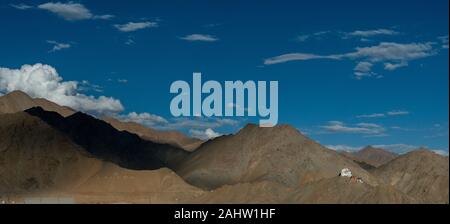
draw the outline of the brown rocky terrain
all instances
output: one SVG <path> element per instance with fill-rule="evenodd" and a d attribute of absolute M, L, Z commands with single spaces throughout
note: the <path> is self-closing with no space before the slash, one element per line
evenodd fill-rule
<path fill-rule="evenodd" d="M 0 114 L 5 113 L 14 113 L 23 111 L 29 109 L 33 107 L 41 107 L 47 111 L 51 111 L 56 112 L 65 117 L 72 115 L 76 111 L 68 107 L 61 106 L 45 99 L 39 98 L 34 99 L 24 93 L 20 91 L 14 91 L 10 93 L 0 97 Z"/>
<path fill-rule="evenodd" d="M 189 183 L 202 188 L 213 189 L 221 186 L 245 182 L 264 181 L 271 181 L 295 188 L 305 183 L 338 176 L 339 172 L 345 167 L 350 168 L 355 175 L 361 177 L 368 183 L 376 185 L 376 181 L 370 173 L 360 167 L 352 161 L 302 135 L 299 131 L 287 125 L 277 126 L 273 128 L 262 128 L 255 125 L 248 125 L 235 135 L 223 136 L 207 142 L 190 155 L 176 168 L 176 172 Z"/>
<path fill-rule="evenodd" d="M 389 162 L 398 156 L 397 154 L 379 148 L 375 148 L 371 146 L 368 146 L 356 152 L 344 152 L 346 151 L 339 152 L 343 155 L 353 160 L 362 166 L 363 168 L 368 169 L 372 169 L 380 166 Z"/>
<path fill-rule="evenodd" d="M 198 194 L 203 192 L 187 184 L 172 171 L 166 168 L 155 170 L 138 171 L 122 168 L 114 164 L 97 159 L 82 147 L 76 144 L 66 135 L 40 119 L 25 112 L 21 112 L 13 114 L 0 114 L 0 196 L 15 195 L 18 202 L 27 198 L 50 197 L 72 198 L 77 203 L 165 203 L 186 202 Z"/>
<path fill-rule="evenodd" d="M 308 183 L 298 189 L 286 198 L 285 202 L 290 203 L 321 203 L 330 204 L 404 204 L 417 203 L 417 200 L 403 193 L 392 187 L 380 185 L 375 187 L 365 183 L 352 182 L 350 178 L 342 177 L 331 178 L 325 179 L 315 182 Z"/>
<path fill-rule="evenodd" d="M 234 135 L 224 136 L 208 141 L 191 153 L 170 144 L 159 144 L 127 131 L 120 131 L 103 121 L 79 112 L 65 116 L 37 107 L 27 109 L 23 112 L 14 112 L 13 108 L 26 108 L 31 98 L 17 92 L 0 98 L 3 106 L 0 115 L 0 200 L 13 199 L 18 202 L 38 202 L 59 200 L 77 203 L 339 203 L 449 203 L 449 162 L 448 158 L 423 149 L 390 159 L 390 155 L 377 149 L 367 148 L 360 153 L 355 153 L 359 159 L 330 150 L 304 136 L 293 127 L 282 125 L 271 128 L 261 128 L 255 125 L 248 125 Z M 337 177 L 342 168 L 350 168 L 354 177 L 362 178 Z M 363 161 L 375 165 L 368 171 L 360 166 Z M 10 100 L 12 96 L 20 101 Z"/>
<path fill-rule="evenodd" d="M 421 149 L 400 156 L 388 163 L 378 168 L 372 173 L 387 184 L 425 203 L 449 203 L 449 158 L 437 154 L 429 150 Z"/>

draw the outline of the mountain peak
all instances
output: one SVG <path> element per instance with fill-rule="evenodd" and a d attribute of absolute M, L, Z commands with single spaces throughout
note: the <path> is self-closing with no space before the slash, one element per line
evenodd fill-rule
<path fill-rule="evenodd" d="M 29 95 L 22 91 L 18 90 L 15 90 L 11 92 L 5 95 L 5 96 L 15 98 L 26 98 L 31 99 L 31 97 Z"/>
<path fill-rule="evenodd" d="M 252 123 L 249 123 L 243 128 L 238 132 L 240 133 L 244 133 L 254 131 L 260 131 L 279 132 L 283 132 L 287 131 L 293 133 L 302 134 L 296 128 L 290 125 L 284 124 L 277 125 L 273 127 L 268 127 L 260 126 L 256 124 Z"/>
<path fill-rule="evenodd" d="M 0 96 L 0 113 L 12 113 L 21 112 L 34 107 L 40 107 L 47 111 L 54 111 L 64 116 L 68 116 L 74 113 L 74 110 L 68 107 L 62 106 L 48 100 L 40 98 L 33 98 L 28 95 L 25 92 L 18 90 L 9 93 L 4 96 Z"/>

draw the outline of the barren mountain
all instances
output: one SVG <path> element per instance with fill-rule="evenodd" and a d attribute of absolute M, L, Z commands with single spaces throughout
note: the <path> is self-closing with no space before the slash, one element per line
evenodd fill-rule
<path fill-rule="evenodd" d="M 6 95 L 0 97 L 0 114 L 5 113 L 14 113 L 23 111 L 29 109 L 33 107 L 41 107 L 47 111 L 52 111 L 56 112 L 65 117 L 72 115 L 75 111 L 68 107 L 61 106 L 45 99 L 37 98 L 34 99 L 24 93 L 20 91 L 14 91 Z"/>
<path fill-rule="evenodd" d="M 131 133 L 137 134 L 139 136 L 143 139 L 151 141 L 157 143 L 168 144 L 172 145 L 176 147 L 182 148 L 187 151 L 191 152 L 200 146 L 203 142 L 202 140 L 191 138 L 178 131 L 162 131 L 149 128 L 141 125 L 134 122 L 123 122 L 113 118 L 108 117 L 102 119 L 117 129 L 127 131 Z"/>
<path fill-rule="evenodd" d="M 43 191 L 50 190 L 54 188 L 63 189 L 69 188 L 78 184 L 93 170 L 98 169 L 101 162 L 95 159 L 79 146 L 74 143 L 68 138 L 38 118 L 30 115 L 24 112 L 20 112 L 15 114 L 0 114 L 0 192 L 20 192 Z"/>
<path fill-rule="evenodd" d="M 188 185 L 173 172 L 167 169 L 161 169 L 149 171 L 138 171 L 125 169 L 111 163 L 102 161 L 96 158 L 80 146 L 74 143 L 71 138 L 37 117 L 24 112 L 12 114 L 0 114 L 0 198 L 13 195 L 15 199 L 20 202 L 28 198 L 55 197 L 72 198 L 75 203 L 118 203 L 122 202 L 131 203 L 186 203 L 202 192 L 194 187 Z"/>
<path fill-rule="evenodd" d="M 368 146 L 356 152 L 341 152 L 341 154 L 353 160 L 358 163 L 363 167 L 367 169 L 369 169 L 373 167 L 378 167 L 382 165 L 387 163 L 398 156 L 398 155 L 379 148 L 375 148 L 371 146 Z"/>
<path fill-rule="evenodd" d="M 378 168 L 373 172 L 375 176 L 384 181 L 385 183 L 394 187 L 405 193 L 426 203 L 449 203 L 449 158 L 437 154 L 429 150 L 422 149 L 402 155 L 388 163 Z"/>
<path fill-rule="evenodd" d="M 69 137 L 74 142 L 93 155 L 97 158 L 115 163 L 122 167 L 130 169 L 156 169 L 164 167 L 171 167 L 180 160 L 184 158 L 188 153 L 181 149 L 169 145 L 150 142 L 142 139 L 136 135 L 125 131 L 118 131 L 107 123 L 86 114 L 79 112 L 65 118 L 55 112 L 44 111 L 42 108 L 37 107 L 26 110 L 25 112 L 40 119 Z"/>
<path fill-rule="evenodd" d="M 355 176 L 361 177 L 370 184 L 377 184 L 369 173 L 350 160 L 331 150 L 325 148 L 319 144 L 304 136 L 294 128 L 285 125 L 272 128 L 261 128 L 255 125 L 248 125 L 235 135 L 223 136 L 207 142 L 190 155 L 176 169 L 177 173 L 189 183 L 202 188 L 213 189 L 225 185 L 258 181 L 271 181 L 291 187 L 296 187 L 305 183 L 338 176 L 342 168 L 350 168 Z"/>
<path fill-rule="evenodd" d="M 21 200 L 28 198 L 57 197 L 71 198 L 76 203 L 449 203 L 449 159 L 427 150 L 420 150 L 396 157 L 384 150 L 368 147 L 356 153 L 342 155 L 326 148 L 306 137 L 292 127 L 283 125 L 272 128 L 261 128 L 255 125 L 248 125 L 235 135 L 223 136 L 207 142 L 191 153 L 175 146 L 197 144 L 196 140 L 189 139 L 185 136 L 174 132 L 160 133 L 133 123 L 124 123 L 108 119 L 116 128 L 106 122 L 79 112 L 75 112 L 45 100 L 33 99 L 20 92 L 14 92 L 0 98 L 0 198 L 11 195 Z M 342 168 L 349 168 L 354 176 L 362 178 L 362 183 L 346 177 L 337 177 Z M 34 106 L 24 112 L 15 112 L 35 104 L 50 108 L 53 112 Z M 374 168 L 369 172 L 360 167 L 361 163 Z M 66 117 L 59 115 L 67 112 Z M 209 189 L 204 191 L 196 187 Z M 173 168 L 176 173 L 166 168 Z"/>

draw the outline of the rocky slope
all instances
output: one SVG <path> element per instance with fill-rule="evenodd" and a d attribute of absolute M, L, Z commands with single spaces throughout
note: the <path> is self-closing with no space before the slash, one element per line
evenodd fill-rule
<path fill-rule="evenodd" d="M 363 167 L 367 169 L 371 169 L 377 167 L 378 167 L 389 162 L 398 156 L 398 155 L 380 148 L 375 148 L 371 146 L 368 146 L 356 152 L 341 152 L 341 154 L 353 160 L 358 163 Z"/>
<path fill-rule="evenodd" d="M 72 115 L 75 111 L 68 107 L 61 106 L 45 99 L 39 98 L 34 99 L 24 93 L 20 91 L 14 91 L 10 93 L 0 97 L 0 114 L 5 113 L 14 113 L 23 111 L 29 109 L 33 107 L 39 107 L 43 108 L 47 111 L 51 111 L 56 112 L 65 117 Z"/>
<path fill-rule="evenodd" d="M 205 143 L 193 153 L 176 168 L 176 172 L 188 182 L 196 186 L 208 189 L 214 189 L 223 185 L 259 181 L 271 181 L 291 187 L 297 187 L 305 183 L 338 176 L 342 168 L 350 168 L 355 175 L 361 177 L 370 184 L 376 184 L 376 180 L 366 171 L 350 160 L 331 150 L 325 148 L 319 144 L 304 136 L 294 128 L 285 125 L 272 128 L 262 128 L 255 125 L 248 125 L 235 135 L 220 137 Z"/>
<path fill-rule="evenodd" d="M 410 196 L 418 199 L 425 203 L 449 203 L 449 158 L 437 154 L 429 150 L 422 149 L 402 155 L 388 163 L 378 168 L 372 173 L 387 184 L 396 188 Z"/>

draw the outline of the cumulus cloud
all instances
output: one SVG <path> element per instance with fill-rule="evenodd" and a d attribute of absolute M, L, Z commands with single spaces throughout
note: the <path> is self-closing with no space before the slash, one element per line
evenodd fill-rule
<path fill-rule="evenodd" d="M 188 41 L 192 41 L 209 42 L 214 42 L 219 40 L 219 39 L 213 36 L 204 34 L 192 34 L 182 37 L 180 37 L 180 39 Z"/>
<path fill-rule="evenodd" d="M 158 27 L 158 23 L 156 22 L 144 21 L 146 22 L 129 22 L 125 24 L 115 24 L 114 27 L 120 31 L 123 32 L 132 32 L 143 29 L 149 28 L 153 28 Z"/>
<path fill-rule="evenodd" d="M 59 51 L 65 49 L 71 48 L 71 44 L 65 43 L 60 43 L 56 41 L 49 40 L 46 42 L 53 45 L 53 46 L 51 50 L 48 52 L 54 52 Z"/>
<path fill-rule="evenodd" d="M 296 53 L 284 54 L 263 60 L 265 65 L 269 65 L 283 63 L 293 61 L 301 61 L 319 59 L 341 60 L 342 59 L 354 60 L 359 61 L 354 70 L 356 77 L 360 78 L 364 76 L 379 76 L 372 72 L 371 71 L 372 66 L 376 63 L 383 63 L 385 69 L 391 71 L 401 67 L 407 66 L 409 61 L 415 60 L 435 55 L 436 51 L 434 50 L 431 42 L 423 43 L 412 43 L 406 44 L 387 42 L 383 42 L 377 45 L 368 47 L 359 47 L 355 49 L 355 51 L 343 54 L 322 55 L 303 53 Z"/>
<path fill-rule="evenodd" d="M 133 122 L 141 124 L 148 127 L 154 127 L 159 125 L 163 125 L 168 123 L 168 121 L 164 118 L 160 116 L 148 113 L 142 113 L 130 112 L 129 114 L 123 115 L 118 115 L 115 117 L 122 121 L 129 122 Z"/>
<path fill-rule="evenodd" d="M 87 8 L 83 5 L 78 3 L 70 2 L 64 3 L 58 2 L 52 3 L 54 2 L 49 2 L 47 3 L 41 4 L 37 6 L 37 8 L 48 11 L 55 14 L 68 21 L 73 21 L 93 19 L 110 19 L 114 17 L 113 15 L 95 15 Z"/>
<path fill-rule="evenodd" d="M 20 69 L 0 68 L 0 92 L 5 93 L 17 90 L 23 91 L 32 97 L 39 98 L 44 98 L 61 105 L 70 107 L 77 110 L 95 114 L 111 114 L 121 112 L 123 107 L 120 101 L 111 97 L 101 96 L 98 97 L 90 96 L 80 93 L 80 83 L 76 81 L 64 81 L 63 79 L 52 66 L 40 64 L 33 65 L 23 65 Z"/>
<path fill-rule="evenodd" d="M 375 36 L 386 35 L 399 35 L 400 33 L 394 30 L 388 29 L 375 29 L 373 30 L 358 30 L 351 32 L 345 34 L 346 37 L 362 37 L 366 38 Z"/>
<path fill-rule="evenodd" d="M 222 135 L 222 134 L 219 133 L 214 131 L 213 129 L 209 128 L 203 131 L 201 130 L 197 130 L 195 129 L 189 130 L 189 134 L 190 133 L 192 137 L 204 140 L 207 140 L 216 138 Z"/>
<path fill-rule="evenodd" d="M 362 134 L 366 134 L 369 136 L 380 136 L 384 135 L 385 129 L 385 128 L 377 124 L 369 123 L 360 123 L 353 125 L 347 125 L 343 122 L 339 121 L 329 121 L 327 125 L 319 126 L 323 129 L 330 132 L 337 133 L 345 133 Z"/>

